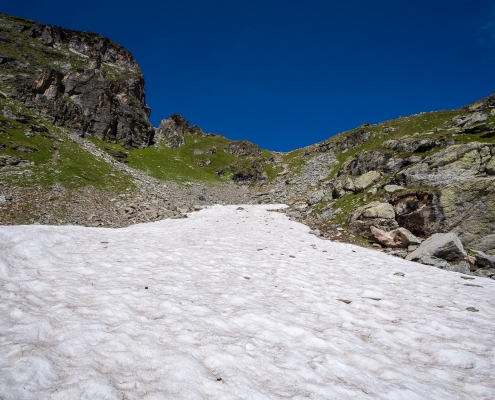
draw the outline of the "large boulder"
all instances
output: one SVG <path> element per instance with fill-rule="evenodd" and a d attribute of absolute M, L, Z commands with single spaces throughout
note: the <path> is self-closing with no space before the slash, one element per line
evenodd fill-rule
<path fill-rule="evenodd" d="M 378 218 L 391 219 L 395 218 L 395 213 L 394 209 L 390 203 L 373 202 L 363 207 L 361 214 L 362 217 L 367 218 Z"/>
<path fill-rule="evenodd" d="M 354 188 L 356 193 L 361 192 L 375 183 L 381 178 L 381 174 L 379 172 L 375 171 L 370 171 L 358 177 L 354 180 Z"/>
<path fill-rule="evenodd" d="M 449 233 L 438 233 L 433 235 L 422 243 L 416 250 L 408 255 L 405 259 L 412 261 L 417 261 L 427 256 L 438 258 L 449 261 L 461 260 L 465 258 L 467 255 L 460 240 L 455 233 L 451 232 Z"/>
<path fill-rule="evenodd" d="M 387 247 L 398 248 L 406 248 L 410 245 L 419 245 L 422 240 L 413 235 L 411 232 L 404 228 L 399 228 L 389 232 L 380 229 L 373 226 L 371 226 L 370 229 L 373 236 L 379 242 Z"/>
<path fill-rule="evenodd" d="M 476 264 L 477 264 L 482 267 L 486 267 L 495 268 L 495 257 L 492 257 L 480 251 L 475 255 L 476 260 Z"/>
<path fill-rule="evenodd" d="M 386 231 L 390 231 L 399 227 L 395 219 L 395 213 L 393 207 L 388 203 L 383 203 L 376 201 L 374 201 L 358 209 L 352 213 L 349 219 L 349 231 L 353 233 L 369 239 L 373 239 L 373 236 L 371 232 L 371 226 Z"/>

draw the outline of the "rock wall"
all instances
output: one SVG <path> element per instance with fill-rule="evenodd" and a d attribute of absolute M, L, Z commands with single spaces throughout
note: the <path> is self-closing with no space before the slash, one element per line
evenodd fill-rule
<path fill-rule="evenodd" d="M 106 141 L 119 143 L 125 146 L 142 147 L 148 146 L 153 140 L 154 131 L 148 120 L 150 110 L 145 101 L 144 79 L 140 69 L 130 52 L 111 40 L 90 32 L 80 32 L 0 15 L 2 35 L 13 47 L 22 43 L 32 50 L 31 59 L 36 63 L 33 69 L 29 63 L 10 63 L 9 73 L 18 75 L 13 95 L 30 107 L 38 110 L 40 114 L 54 124 L 67 126 L 82 136 L 96 136 Z M 78 63 L 73 62 L 71 55 L 77 56 Z"/>

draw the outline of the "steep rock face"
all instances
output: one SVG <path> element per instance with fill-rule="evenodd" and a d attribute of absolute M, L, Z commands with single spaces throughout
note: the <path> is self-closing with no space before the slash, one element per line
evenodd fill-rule
<path fill-rule="evenodd" d="M 84 136 L 94 135 L 105 141 L 117 142 L 125 146 L 144 147 L 152 143 L 154 131 L 148 120 L 150 110 L 145 101 L 144 78 L 138 65 L 130 53 L 121 46 L 108 39 L 94 33 L 74 31 L 0 15 L 0 25 L 2 37 L 13 37 L 12 46 L 23 44 L 32 50 L 32 59 L 36 59 L 36 66 L 30 65 L 29 60 L 23 64 L 18 61 L 7 64 L 16 84 L 11 94 L 30 107 L 39 110 L 40 114 L 54 124 L 67 126 Z M 29 77 L 25 77 L 25 71 L 31 72 Z"/>

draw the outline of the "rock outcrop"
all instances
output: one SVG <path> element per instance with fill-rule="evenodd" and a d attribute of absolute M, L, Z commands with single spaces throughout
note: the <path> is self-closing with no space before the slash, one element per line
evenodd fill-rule
<path fill-rule="evenodd" d="M 10 94 L 38 112 L 51 123 L 69 127 L 83 136 L 96 136 L 103 140 L 114 143 L 119 143 L 127 147 L 146 147 L 153 141 L 154 130 L 148 120 L 150 109 L 145 102 L 144 79 L 140 69 L 130 52 L 109 39 L 93 33 L 75 31 L 24 20 L 17 20 L 18 42 L 33 53 L 27 60 L 28 65 L 34 59 L 38 64 L 33 68 L 27 69 L 25 64 L 17 64 L 8 69 L 11 74 L 16 77 L 16 85 Z M 0 23 L 3 29 L 10 29 L 11 24 L 5 23 L 6 16 L 0 14 Z M 46 55 L 57 58 L 55 63 Z"/>
<path fill-rule="evenodd" d="M 154 141 L 156 144 L 163 143 L 169 147 L 174 148 L 183 147 L 185 144 L 185 135 L 187 131 L 188 133 L 190 127 L 188 121 L 183 118 L 181 114 L 174 114 L 169 117 L 164 119 L 160 123 L 159 127 L 155 129 Z"/>

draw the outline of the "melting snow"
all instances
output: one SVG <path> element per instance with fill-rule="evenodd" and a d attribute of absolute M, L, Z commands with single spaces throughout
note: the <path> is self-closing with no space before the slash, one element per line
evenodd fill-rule
<path fill-rule="evenodd" d="M 120 229 L 42 226 L 0 227 L 0 397 L 7 399 L 258 399 L 271 398 L 356 399 L 495 399 L 495 282 L 488 279 L 462 280 L 460 274 L 447 272 L 355 246 L 322 240 L 310 234 L 308 227 L 288 220 L 283 214 L 265 211 L 275 206 L 214 206 L 181 220 L 167 220 Z M 467 307 L 474 307 L 480 312 L 469 312 Z M 466 286 L 469 281 L 483 287 Z"/>

